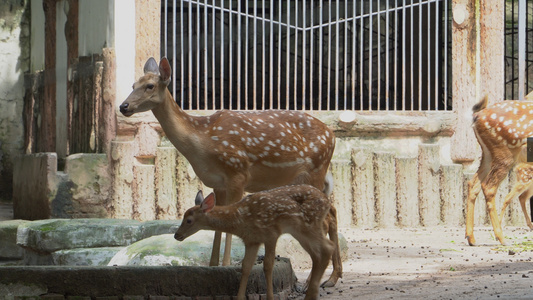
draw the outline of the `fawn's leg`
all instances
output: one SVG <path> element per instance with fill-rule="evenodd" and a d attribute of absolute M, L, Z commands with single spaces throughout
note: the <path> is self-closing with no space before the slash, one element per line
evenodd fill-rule
<path fill-rule="evenodd" d="M 221 202 L 217 202 L 223 205 L 229 205 L 240 201 L 244 193 L 244 189 L 246 178 L 242 176 L 234 176 L 231 180 L 231 187 L 228 187 Z M 223 266 L 229 266 L 231 263 L 231 254 L 232 238 L 232 234 L 226 233 L 225 245 L 222 263 Z"/>
<path fill-rule="evenodd" d="M 242 262 L 242 272 L 237 299 L 240 300 L 246 300 L 246 289 L 249 275 L 254 264 L 257 258 L 257 254 L 260 244 L 245 244 L 245 254 L 244 258 Z"/>
<path fill-rule="evenodd" d="M 265 255 L 263 264 L 266 281 L 267 295 L 267 300 L 274 300 L 273 287 L 273 281 L 272 276 L 275 259 L 275 252 L 277 239 L 273 241 L 265 242 Z"/>
<path fill-rule="evenodd" d="M 522 202 L 522 196 L 527 196 L 527 194 L 526 190 L 529 186 L 523 183 L 524 182 L 517 181 L 510 192 L 509 192 L 505 198 L 504 203 L 503 203 L 500 215 L 500 224 L 503 224 L 503 222 L 505 211 L 507 207 L 510 203 L 516 196 L 516 195 L 520 195 L 519 197 L 521 204 Z M 526 216 L 526 220 L 527 222 L 528 215 L 524 206 L 523 210 Z M 524 203 L 525 205 L 525 200 Z"/>
<path fill-rule="evenodd" d="M 319 286 L 321 278 L 323 275 L 335 248 L 335 244 L 325 236 L 321 229 L 317 231 L 312 231 L 302 232 L 299 234 L 294 236 L 300 243 L 304 249 L 308 252 L 312 260 L 312 268 L 311 273 L 307 281 L 307 288 L 304 300 L 310 300 L 317 299 L 319 294 Z"/>
<path fill-rule="evenodd" d="M 331 206 L 330 210 L 325 220 L 327 228 L 326 233 L 327 231 L 330 239 L 334 244 L 335 248 L 331 258 L 333 267 L 333 270 L 328 280 L 324 281 L 321 285 L 323 287 L 333 287 L 337 282 L 339 278 L 342 278 L 342 263 L 340 255 L 340 251 L 338 239 L 337 215 L 335 207 Z"/>
<path fill-rule="evenodd" d="M 526 202 L 532 195 L 533 191 L 529 190 L 523 193 L 519 196 L 519 200 L 521 205 L 522 211 L 525 217 L 526 223 L 530 230 L 533 230 L 533 225 L 530 218 L 529 214 L 526 207 Z"/>
<path fill-rule="evenodd" d="M 470 246 L 472 246 L 476 244 L 473 231 L 474 223 L 474 214 L 475 202 L 479 193 L 481 190 L 481 186 L 479 178 L 479 169 L 478 172 L 474 174 L 473 178 L 468 182 L 468 195 L 467 202 L 466 225 L 466 231 L 465 235 Z"/>

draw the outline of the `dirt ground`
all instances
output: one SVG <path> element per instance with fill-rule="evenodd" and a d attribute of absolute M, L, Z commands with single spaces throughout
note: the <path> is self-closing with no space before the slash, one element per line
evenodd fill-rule
<path fill-rule="evenodd" d="M 348 258 L 343 261 L 344 274 L 335 287 L 322 289 L 320 299 L 495 299 L 533 299 L 533 232 L 523 228 L 505 227 L 504 232 L 508 241 L 514 246 L 502 247 L 493 238 L 492 228 L 484 227 L 476 227 L 474 233 L 479 246 L 469 247 L 464 236 L 464 228 L 447 228 L 442 227 L 429 229 L 341 229 L 349 244 Z M 310 271 L 294 267 L 299 283 L 304 282 Z M 297 300 L 303 299 L 304 294 L 294 293 L 291 298 Z M 331 264 L 324 277 L 329 276 Z"/>

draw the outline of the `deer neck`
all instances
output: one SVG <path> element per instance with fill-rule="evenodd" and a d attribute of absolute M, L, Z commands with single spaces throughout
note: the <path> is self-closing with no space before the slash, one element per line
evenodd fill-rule
<path fill-rule="evenodd" d="M 208 213 L 207 224 L 207 229 L 226 232 L 227 233 L 234 234 L 239 236 L 239 228 L 243 226 L 239 226 L 240 220 L 241 219 L 240 214 L 233 204 L 230 206 L 215 206 L 212 211 Z"/>
<path fill-rule="evenodd" d="M 166 136 L 177 149 L 186 157 L 188 157 L 190 153 L 194 153 L 196 148 L 195 149 L 196 141 L 200 133 L 196 128 L 193 121 L 195 117 L 191 116 L 184 112 L 174 100 L 168 89 L 165 89 L 165 101 L 151 110 L 159 122 Z"/>

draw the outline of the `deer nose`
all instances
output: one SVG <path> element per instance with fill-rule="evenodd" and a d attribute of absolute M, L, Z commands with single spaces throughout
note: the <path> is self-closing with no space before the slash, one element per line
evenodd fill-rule
<path fill-rule="evenodd" d="M 122 113 L 126 113 L 128 110 L 129 105 L 128 103 L 124 103 L 120 105 L 120 112 Z"/>

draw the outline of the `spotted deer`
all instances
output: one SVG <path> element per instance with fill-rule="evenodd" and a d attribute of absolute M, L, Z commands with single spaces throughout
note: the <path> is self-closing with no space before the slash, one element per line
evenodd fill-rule
<path fill-rule="evenodd" d="M 130 116 L 136 113 L 151 110 L 168 138 L 177 149 L 190 163 L 196 174 L 205 185 L 214 189 L 218 205 L 227 205 L 239 201 L 245 192 L 257 192 L 291 184 L 303 183 L 312 185 L 322 191 L 331 190 L 332 181 L 330 176 L 326 176 L 335 145 L 334 133 L 321 121 L 303 112 L 276 110 L 254 111 L 237 111 L 221 110 L 209 116 L 195 116 L 185 113 L 174 100 L 167 87 L 170 81 L 171 69 L 167 58 L 161 59 L 159 67 L 154 59 L 150 57 L 144 67 L 144 74 L 133 86 L 133 91 L 120 106 L 121 113 L 125 116 Z M 342 266 L 338 244 L 336 209 L 332 205 L 324 223 L 330 238 L 336 246 L 333 258 L 333 272 L 324 286 L 333 286 L 342 275 Z M 221 233 L 217 230 L 214 240 L 210 265 L 218 265 L 221 240 Z M 227 234 L 223 262 L 224 266 L 230 264 L 231 235 Z"/>
<path fill-rule="evenodd" d="M 518 195 L 521 208 L 525 218 L 527 226 L 533 231 L 533 225 L 532 223 L 526 207 L 526 202 L 533 194 L 533 164 L 527 163 L 520 163 L 515 167 L 516 177 L 516 182 L 509 193 L 506 197 L 502 206 L 500 217 L 501 218 L 500 222 L 503 223 L 503 218 L 506 208 L 513 199 Z"/>
<path fill-rule="evenodd" d="M 476 244 L 473 232 L 474 222 L 474 209 L 477 196 L 482 189 L 485 196 L 486 205 L 496 238 L 502 245 L 506 244 L 501 228 L 501 224 L 495 204 L 495 196 L 502 181 L 516 164 L 525 162 L 525 155 L 527 138 L 533 134 L 533 102 L 527 101 L 503 101 L 487 107 L 488 98 L 485 97 L 473 107 L 473 128 L 477 139 L 482 149 L 482 156 L 479 168 L 469 183 L 469 192 L 467 200 L 466 229 L 466 237 L 470 246 Z M 502 210 L 502 214 L 511 198 L 507 198 Z M 521 190 L 520 186 L 515 186 L 517 190 Z M 524 202 L 523 210 L 525 206 L 525 200 L 519 199 Z M 524 209 L 527 218 L 527 213 Z"/>
<path fill-rule="evenodd" d="M 307 282 L 307 289 L 305 299 L 318 299 L 320 280 L 328 264 L 335 247 L 335 243 L 326 238 L 323 224 L 331 206 L 330 202 L 323 192 L 309 185 L 292 185 L 248 195 L 240 201 L 227 206 L 215 206 L 216 196 L 212 193 L 204 199 L 201 192 L 197 194 L 195 206 L 186 211 L 181 225 L 175 233 L 175 239 L 181 241 L 200 230 L 214 230 L 231 233 L 240 237 L 245 245 L 245 255 L 242 262 L 242 275 L 238 292 L 237 299 L 244 300 L 249 275 L 261 244 L 265 244 L 265 255 L 263 265 L 266 280 L 267 294 L 267 299 L 273 300 L 272 272 L 275 259 L 275 252 L 277 241 L 280 235 L 287 233 L 291 234 L 311 256 L 312 268 L 310 276 Z"/>

